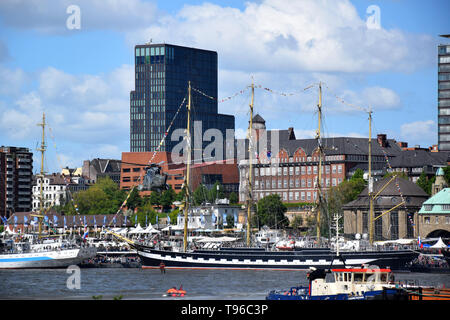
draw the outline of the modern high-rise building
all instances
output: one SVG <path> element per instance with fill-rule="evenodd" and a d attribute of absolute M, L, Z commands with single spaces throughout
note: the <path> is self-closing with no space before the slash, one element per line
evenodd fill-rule
<path fill-rule="evenodd" d="M 438 47 L 438 149 L 441 151 L 450 151 L 450 43 L 446 44 L 440 44 Z M 441 37 L 450 38 L 450 35 L 441 35 Z"/>
<path fill-rule="evenodd" d="M 0 146 L 0 215 L 8 217 L 15 212 L 27 212 L 32 210 L 32 169 L 33 155 L 28 148 L 14 147 L 8 147 Z"/>
<path fill-rule="evenodd" d="M 172 141 L 172 134 L 175 129 L 185 129 L 187 125 L 187 107 L 188 81 L 191 81 L 192 102 L 191 117 L 192 121 L 197 121 L 196 131 L 192 132 L 193 136 L 203 134 L 207 129 L 214 128 L 220 130 L 225 140 L 226 129 L 234 129 L 234 116 L 221 114 L 218 113 L 218 59 L 217 52 L 166 44 L 155 44 L 149 43 L 135 46 L 135 90 L 130 92 L 130 152 L 144 152 L 153 151 L 157 149 L 169 126 L 173 122 L 172 126 L 159 150 L 171 152 L 174 146 L 180 143 L 181 139 Z M 186 102 L 174 120 L 173 120 L 184 98 L 186 98 Z"/>

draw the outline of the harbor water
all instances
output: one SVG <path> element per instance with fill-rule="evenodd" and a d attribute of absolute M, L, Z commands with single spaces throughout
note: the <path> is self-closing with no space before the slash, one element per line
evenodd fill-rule
<path fill-rule="evenodd" d="M 168 270 L 164 273 L 154 269 L 128 268 L 85 268 L 76 270 L 79 282 L 72 281 L 76 273 L 65 269 L 0 270 L 0 299 L 31 300 L 91 300 L 95 299 L 111 300 L 119 298 L 123 300 L 187 299 L 198 300 L 264 300 L 269 291 L 275 289 L 284 289 L 299 285 L 307 285 L 306 271 L 233 270 Z M 450 287 L 450 274 L 414 273 L 395 273 L 395 280 L 404 282 L 408 281 L 423 286 Z M 184 298 L 174 298 L 164 296 L 166 291 L 171 287 L 181 287 L 188 292 Z M 79 283 L 78 287 L 73 284 Z"/>

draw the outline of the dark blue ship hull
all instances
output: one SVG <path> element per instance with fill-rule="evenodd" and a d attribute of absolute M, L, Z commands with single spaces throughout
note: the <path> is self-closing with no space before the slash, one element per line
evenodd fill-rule
<path fill-rule="evenodd" d="M 162 261 L 166 268 L 195 269 L 263 269 L 286 270 L 307 270 L 311 267 L 319 268 L 355 266 L 360 266 L 364 264 L 376 265 L 382 268 L 389 267 L 393 270 L 404 270 L 407 263 L 418 257 L 418 253 L 409 250 L 389 251 L 378 251 L 348 252 L 342 253 L 338 256 L 332 251 L 328 249 L 305 249 L 293 251 L 268 251 L 263 249 L 243 248 L 237 249 L 203 250 L 199 250 L 191 252 L 178 252 L 161 250 L 157 250 L 149 247 L 137 245 L 136 248 L 142 264 L 142 268 L 159 268 Z"/>

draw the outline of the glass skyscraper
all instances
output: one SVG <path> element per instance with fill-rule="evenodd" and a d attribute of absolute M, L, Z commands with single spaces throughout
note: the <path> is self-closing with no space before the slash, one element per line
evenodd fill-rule
<path fill-rule="evenodd" d="M 442 44 L 438 46 L 438 149 L 441 151 L 450 151 L 450 44 Z M 450 35 L 443 35 L 441 37 L 450 38 Z"/>
<path fill-rule="evenodd" d="M 166 44 L 149 44 L 135 46 L 135 90 L 130 92 L 130 152 L 137 152 L 153 151 L 157 149 L 184 98 L 186 101 L 176 118 L 163 144 L 158 150 L 171 152 L 173 147 L 181 141 L 170 141 L 173 130 L 187 127 L 187 103 L 188 81 L 191 81 L 192 93 L 191 108 L 191 120 L 201 122 L 201 135 L 209 128 L 215 128 L 221 131 L 225 140 L 226 129 L 234 129 L 235 121 L 234 116 L 230 115 L 219 114 L 217 97 L 218 87 L 218 63 L 217 52 Z M 193 132 L 194 136 L 200 132 Z"/>

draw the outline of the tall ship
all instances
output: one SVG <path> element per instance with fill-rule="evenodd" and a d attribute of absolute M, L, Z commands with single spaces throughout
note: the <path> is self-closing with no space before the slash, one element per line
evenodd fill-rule
<path fill-rule="evenodd" d="M 40 193 L 40 208 L 39 213 L 31 215 L 38 218 L 38 234 L 20 234 L 10 238 L 6 238 L 7 233 L 5 230 L 4 235 L 0 241 L 0 269 L 49 268 L 62 268 L 81 263 L 84 260 L 92 258 L 96 256 L 96 249 L 93 247 L 84 247 L 76 243 L 61 238 L 57 239 L 51 239 L 42 232 L 42 225 L 44 221 L 43 190 L 44 164 L 44 154 L 46 149 L 45 140 L 45 114 L 44 112 L 41 125 L 42 127 L 42 140 L 40 148 L 37 150 L 41 152 Z M 4 220 L 6 226 L 6 218 Z"/>
<path fill-rule="evenodd" d="M 251 86 L 252 93 L 250 107 L 250 117 L 248 134 L 249 142 L 249 171 L 248 196 L 246 205 L 247 213 L 246 247 L 237 248 L 221 248 L 212 250 L 196 249 L 188 249 L 187 227 L 188 221 L 190 197 L 191 192 L 189 188 L 191 153 L 190 113 L 191 107 L 191 82 L 188 83 L 188 99 L 187 108 L 188 120 L 186 133 L 187 149 L 187 155 L 185 179 L 186 195 L 184 201 L 184 237 L 182 250 L 162 250 L 133 242 L 127 239 L 122 238 L 137 250 L 143 268 L 204 269 L 263 269 L 286 270 L 306 270 L 312 268 L 330 268 L 359 267 L 363 265 L 375 265 L 381 268 L 389 268 L 393 270 L 401 270 L 406 268 L 407 263 L 418 257 L 419 253 L 412 250 L 401 250 L 381 251 L 372 249 L 356 251 L 340 251 L 338 245 L 334 248 L 324 247 L 309 248 L 296 248 L 290 251 L 279 251 L 262 248 L 251 247 L 251 232 L 250 225 L 252 210 L 252 153 L 252 127 L 254 96 L 254 87 L 253 80 Z M 319 202 L 320 198 L 320 186 L 323 154 L 320 136 L 321 108 L 321 83 L 319 83 L 319 100 L 318 104 L 319 118 L 319 129 L 317 133 L 317 138 L 319 151 L 319 178 L 317 183 L 319 191 Z M 320 206 L 317 206 L 317 238 L 320 242 L 321 237 L 320 230 Z M 373 181 L 369 177 L 369 185 Z"/>

